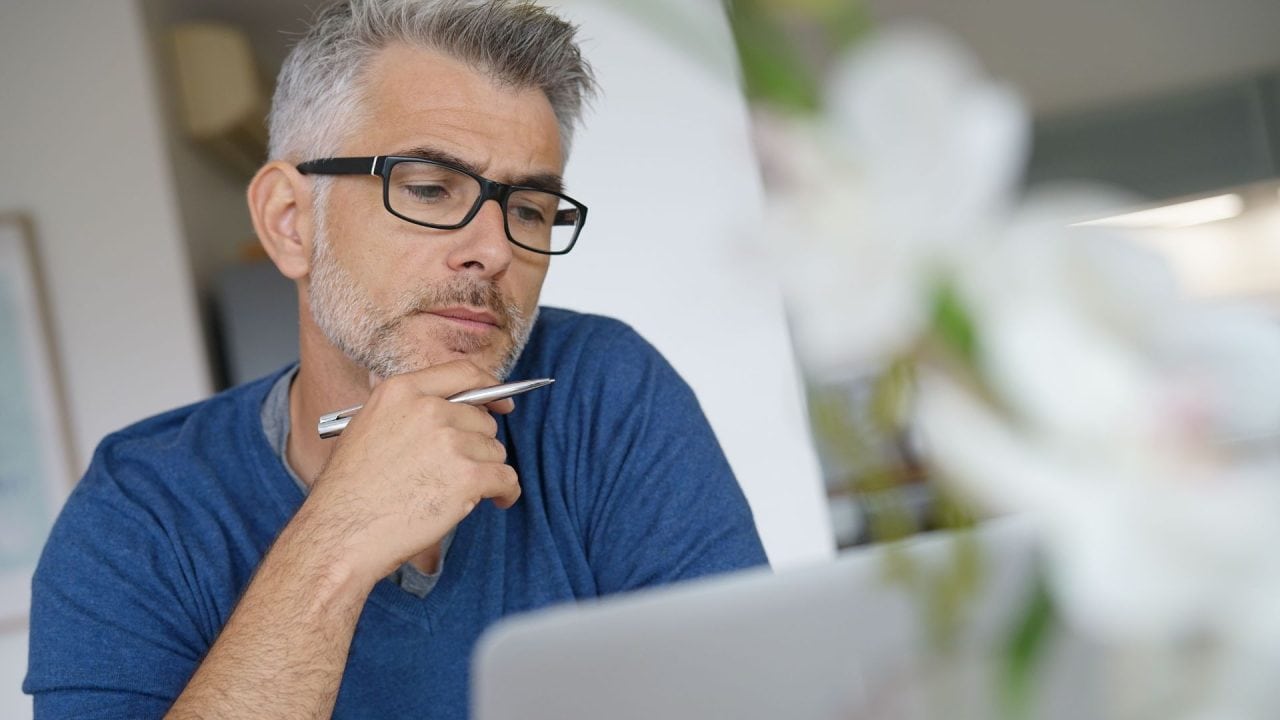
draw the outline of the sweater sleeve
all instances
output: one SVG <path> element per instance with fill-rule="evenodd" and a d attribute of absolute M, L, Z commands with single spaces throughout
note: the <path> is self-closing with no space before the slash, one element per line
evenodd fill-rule
<path fill-rule="evenodd" d="M 184 687 L 211 641 L 197 620 L 189 578 L 153 509 L 136 497 L 147 485 L 149 470 L 144 462 L 119 460 L 100 448 L 92 465 L 59 514 L 33 579 L 28 672 L 23 689 L 34 698 L 35 718 L 161 717 Z"/>
<path fill-rule="evenodd" d="M 748 503 L 693 392 L 657 350 L 629 328 L 618 323 L 603 352 L 596 355 L 595 392 L 581 393 L 591 404 L 587 426 L 591 455 L 602 463 L 590 482 L 579 487 L 591 497 L 579 500 L 579 507 L 590 508 L 585 530 L 588 558 L 600 593 L 613 593 L 761 565 L 767 562 Z"/>

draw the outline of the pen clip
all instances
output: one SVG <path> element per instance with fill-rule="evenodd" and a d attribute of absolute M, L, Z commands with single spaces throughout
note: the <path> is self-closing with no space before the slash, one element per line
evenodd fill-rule
<path fill-rule="evenodd" d="M 321 438 L 326 439 L 337 436 L 343 432 L 351 419 L 363 406 L 358 405 L 346 409 L 326 414 L 321 416 L 318 423 L 318 431 Z"/>
<path fill-rule="evenodd" d="M 353 417 L 364 405 L 358 405 L 345 409 L 329 413 L 321 416 L 319 420 L 321 424 L 331 423 L 340 419 Z"/>

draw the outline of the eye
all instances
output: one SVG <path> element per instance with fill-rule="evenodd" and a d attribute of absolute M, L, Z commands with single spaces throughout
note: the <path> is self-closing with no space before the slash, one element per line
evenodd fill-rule
<path fill-rule="evenodd" d="M 547 224 L 547 219 L 543 211 L 537 207 L 525 205 L 518 205 L 510 208 L 511 213 L 515 220 L 525 225 L 540 226 Z"/>
<path fill-rule="evenodd" d="M 412 199 L 423 202 L 439 202 L 449 198 L 449 192 L 447 188 L 441 185 L 435 184 L 412 184 L 404 186 L 404 190 Z"/>

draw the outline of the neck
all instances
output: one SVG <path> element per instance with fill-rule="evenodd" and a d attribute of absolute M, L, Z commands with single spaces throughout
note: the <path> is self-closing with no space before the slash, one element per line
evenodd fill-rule
<path fill-rule="evenodd" d="M 336 443 L 335 439 L 321 439 L 315 429 L 320 415 L 365 403 L 370 393 L 369 373 L 348 359 L 315 328 L 304 320 L 301 328 L 299 372 L 290 389 L 289 398 L 291 428 L 287 448 L 289 463 L 304 484 L 310 487 L 327 462 Z"/>
<path fill-rule="evenodd" d="M 291 427 L 287 448 L 289 463 L 303 483 L 310 488 L 327 463 L 336 443 L 335 439 L 321 440 L 316 429 L 318 418 L 323 414 L 365 403 L 370 393 L 369 372 L 353 363 L 330 343 L 304 315 L 300 330 L 300 364 L 298 373 L 289 391 Z M 438 571 L 441 558 L 441 543 L 436 543 L 408 560 L 421 571 L 428 573 Z"/>

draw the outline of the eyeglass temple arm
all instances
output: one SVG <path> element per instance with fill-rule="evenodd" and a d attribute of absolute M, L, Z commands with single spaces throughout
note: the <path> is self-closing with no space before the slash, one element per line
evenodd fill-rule
<path fill-rule="evenodd" d="M 565 208 L 557 211 L 553 221 L 553 225 L 560 226 L 576 226 L 585 214 L 585 212 L 579 208 Z"/>
<path fill-rule="evenodd" d="M 303 174 L 314 173 L 325 174 L 378 175 L 380 156 L 361 157 L 325 158 L 305 162 L 298 165 L 297 169 Z"/>

